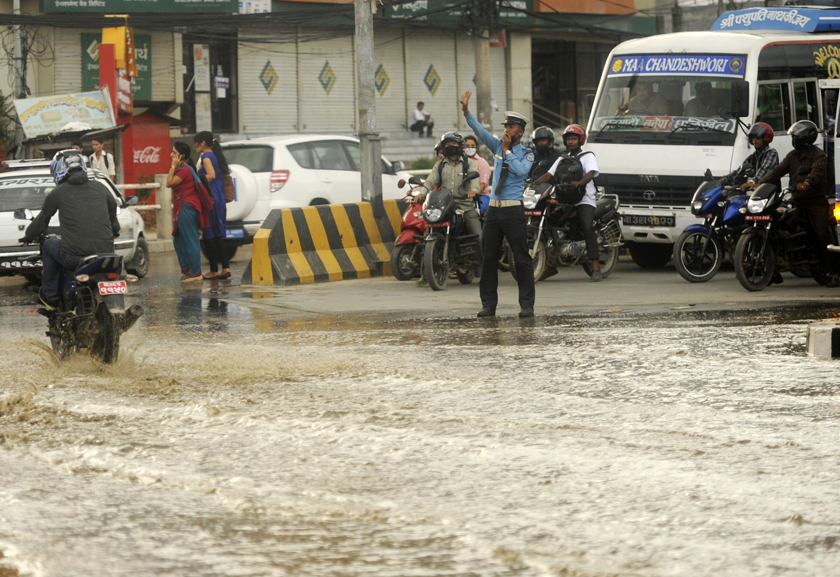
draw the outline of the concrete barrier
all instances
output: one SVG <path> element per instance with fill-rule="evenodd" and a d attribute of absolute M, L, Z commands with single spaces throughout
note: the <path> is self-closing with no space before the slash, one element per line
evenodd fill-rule
<path fill-rule="evenodd" d="M 390 275 L 390 252 L 399 230 L 404 204 L 394 200 L 385 200 L 384 204 L 386 216 L 376 219 L 370 203 L 314 206 L 271 211 L 254 238 L 253 257 L 242 277 L 242 284 L 265 285 L 293 285 Z"/>
<path fill-rule="evenodd" d="M 840 322 L 834 321 L 823 321 L 825 322 L 816 323 L 809 325 L 807 342 L 808 354 L 812 356 L 826 358 L 840 358 Z"/>

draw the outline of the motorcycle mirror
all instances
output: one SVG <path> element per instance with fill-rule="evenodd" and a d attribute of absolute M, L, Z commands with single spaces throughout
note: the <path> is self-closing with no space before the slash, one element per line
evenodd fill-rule
<path fill-rule="evenodd" d="M 713 179 L 712 173 L 710 169 L 708 167 L 705 171 L 704 176 L 705 178 L 710 180 Z"/>
<path fill-rule="evenodd" d="M 403 189 L 406 183 L 405 179 L 400 179 L 397 184 L 398 188 Z"/>
<path fill-rule="evenodd" d="M 18 220 L 33 220 L 34 217 L 30 209 L 16 209 L 13 213 L 13 219 Z"/>
<path fill-rule="evenodd" d="M 139 197 L 135 195 L 128 198 L 125 203 L 126 206 L 133 206 L 138 204 L 139 202 Z"/>
<path fill-rule="evenodd" d="M 550 167 L 553 163 L 553 162 L 547 159 L 543 160 L 538 163 L 538 166 L 542 168 Z"/>
<path fill-rule="evenodd" d="M 421 185 L 422 181 L 420 177 L 418 176 L 413 176 L 409 178 L 408 183 L 414 185 Z"/>
<path fill-rule="evenodd" d="M 755 174 L 755 170 L 751 167 L 746 167 L 744 171 L 744 175 L 747 176 L 754 176 Z"/>
<path fill-rule="evenodd" d="M 476 171 L 472 171 L 466 174 L 465 180 L 472 180 L 478 178 L 479 178 L 479 173 Z"/>
<path fill-rule="evenodd" d="M 812 167 L 810 166 L 803 166 L 798 169 L 797 174 L 798 175 L 803 176 L 808 174 L 812 171 Z"/>

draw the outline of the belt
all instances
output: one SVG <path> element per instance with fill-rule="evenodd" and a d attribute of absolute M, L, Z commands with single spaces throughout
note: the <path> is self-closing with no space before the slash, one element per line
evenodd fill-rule
<path fill-rule="evenodd" d="M 493 200 L 492 198 L 489 202 L 489 206 L 496 207 L 507 207 L 520 206 L 523 204 L 522 201 L 516 200 Z"/>

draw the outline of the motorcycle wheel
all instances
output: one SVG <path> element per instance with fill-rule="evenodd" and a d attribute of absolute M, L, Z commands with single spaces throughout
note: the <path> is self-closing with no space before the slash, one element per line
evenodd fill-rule
<path fill-rule="evenodd" d="M 475 267 L 468 267 L 466 272 L 456 272 L 457 277 L 458 281 L 462 284 L 471 284 L 475 277 Z"/>
<path fill-rule="evenodd" d="M 599 249 L 602 279 L 606 279 L 614 270 L 618 262 L 619 256 L 619 247 L 614 246 L 608 248 L 600 247 Z M 585 272 L 591 277 L 594 271 L 589 261 L 583 262 L 581 264 Z"/>
<path fill-rule="evenodd" d="M 435 239 L 427 242 L 424 255 L 424 268 L 425 276 L 431 288 L 436 291 L 444 290 L 446 282 L 449 276 L 449 267 L 444 261 L 444 241 L 440 239 Z"/>
<path fill-rule="evenodd" d="M 534 279 L 535 282 L 539 281 L 545 272 L 547 265 L 547 247 L 544 239 L 540 239 L 539 245 L 536 249 L 533 259 Z M 517 279 L 515 263 L 512 250 L 508 247 L 508 261 L 510 265 L 510 272 L 513 278 Z M 533 246 L 533 239 L 529 239 L 529 243 L 528 245 L 529 251 Z"/>
<path fill-rule="evenodd" d="M 830 280 L 828 276 L 827 276 L 817 269 L 813 270 L 811 275 L 816 282 L 822 286 L 826 286 Z"/>
<path fill-rule="evenodd" d="M 671 258 L 673 249 L 670 245 L 651 243 L 642 243 L 630 242 L 626 244 L 631 257 L 635 264 L 642 268 L 664 268 Z"/>
<path fill-rule="evenodd" d="M 91 355 L 94 359 L 105 364 L 112 364 L 116 363 L 119 352 L 119 332 L 115 325 L 113 317 L 106 307 L 100 304 L 94 315 L 94 321 L 91 325 L 91 329 L 94 333 L 92 340 Z"/>
<path fill-rule="evenodd" d="M 50 344 L 55 355 L 60 360 L 67 358 L 73 351 L 73 346 L 71 336 L 67 329 L 63 329 L 56 318 L 50 318 L 48 322 L 50 337 Z"/>
<path fill-rule="evenodd" d="M 498 264 L 498 269 L 504 271 L 508 271 L 511 269 L 509 260 L 508 251 L 508 244 L 506 239 L 503 239 Z"/>
<path fill-rule="evenodd" d="M 674 245 L 673 260 L 678 273 L 687 281 L 695 283 L 707 282 L 717 274 L 723 261 L 723 251 L 719 240 L 700 231 L 685 231 Z"/>
<path fill-rule="evenodd" d="M 737 279 L 744 288 L 750 291 L 760 291 L 768 285 L 774 273 L 776 257 L 773 247 L 769 244 L 764 248 L 764 254 L 760 255 L 764 240 L 758 232 L 745 232 L 736 244 L 734 265 Z"/>
<path fill-rule="evenodd" d="M 403 281 L 409 281 L 416 275 L 417 268 L 411 257 L 415 248 L 415 244 L 408 244 L 395 246 L 392 252 L 390 264 L 393 276 L 398 280 Z"/>

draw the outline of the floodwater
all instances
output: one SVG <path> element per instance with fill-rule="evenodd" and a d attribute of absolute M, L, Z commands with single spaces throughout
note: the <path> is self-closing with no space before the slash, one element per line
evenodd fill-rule
<path fill-rule="evenodd" d="M 344 319 L 339 322 L 274 321 L 232 299 L 205 291 L 181 296 L 149 294 L 143 304 L 152 311 L 124 338 L 120 362 L 107 368 L 80 358 L 58 365 L 45 344 L 42 322 L 21 299 L 3 298 L 0 362 L 0 576 L 178 575 L 191 576 L 699 576 L 840 576 L 840 364 L 805 356 L 805 327 L 810 320 L 839 314 L 835 309 L 801 309 L 722 314 L 554 316 L 522 321 Z"/>

